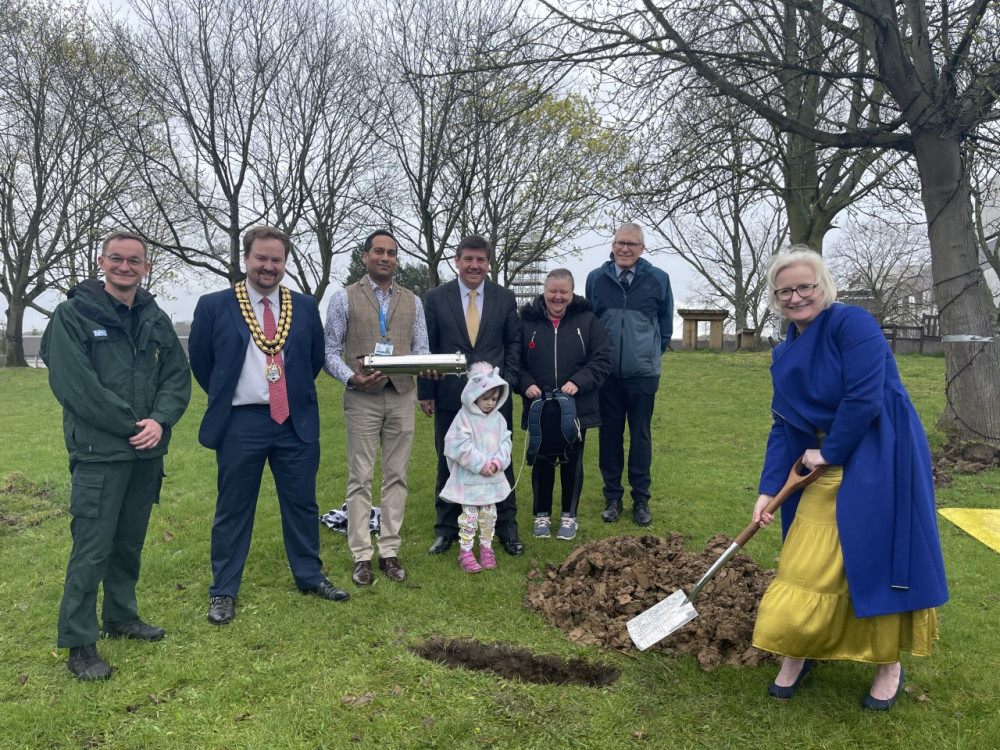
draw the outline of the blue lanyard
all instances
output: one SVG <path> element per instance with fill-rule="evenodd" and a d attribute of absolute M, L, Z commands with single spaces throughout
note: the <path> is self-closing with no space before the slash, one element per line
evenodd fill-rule
<path fill-rule="evenodd" d="M 381 301 L 379 307 L 379 316 L 381 331 L 382 338 L 385 339 L 386 335 L 387 323 L 387 316 L 386 312 L 383 308 Z"/>

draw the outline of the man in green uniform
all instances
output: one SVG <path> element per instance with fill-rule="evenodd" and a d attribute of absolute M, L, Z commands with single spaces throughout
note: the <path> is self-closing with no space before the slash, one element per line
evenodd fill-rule
<path fill-rule="evenodd" d="M 154 641 L 163 638 L 164 630 L 141 621 L 138 616 L 135 590 L 140 570 L 140 558 L 152 506 L 158 500 L 171 428 L 181 418 L 190 398 L 190 369 L 169 317 L 157 306 L 152 295 L 138 286 L 150 269 L 145 242 L 132 232 L 113 232 L 104 242 L 99 264 L 106 280 L 86 280 L 69 291 L 67 300 L 57 307 L 42 339 L 41 354 L 48 368 L 51 389 L 64 410 L 64 433 L 72 478 L 70 505 L 72 544 L 58 620 L 58 647 L 69 648 L 68 668 L 82 681 L 107 679 L 112 669 L 98 655 L 97 593 L 103 583 L 102 619 L 106 636 Z"/>

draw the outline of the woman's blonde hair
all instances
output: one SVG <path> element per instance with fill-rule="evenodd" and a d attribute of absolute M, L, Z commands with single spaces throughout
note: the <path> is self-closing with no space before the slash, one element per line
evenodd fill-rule
<path fill-rule="evenodd" d="M 806 245 L 796 244 L 789 247 L 785 252 L 781 252 L 773 256 L 767 275 L 768 292 L 768 305 L 772 312 L 779 316 L 782 314 L 779 300 L 774 295 L 776 288 L 776 278 L 779 273 L 787 268 L 797 265 L 805 265 L 812 269 L 815 275 L 816 290 L 821 296 L 821 309 L 826 309 L 837 300 L 837 291 L 835 281 L 824 263 L 821 255 Z"/>

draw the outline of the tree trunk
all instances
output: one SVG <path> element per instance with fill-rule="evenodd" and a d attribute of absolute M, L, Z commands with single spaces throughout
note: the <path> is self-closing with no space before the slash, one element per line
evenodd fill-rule
<path fill-rule="evenodd" d="M 991 293 L 979 265 L 968 176 L 965 170 L 961 142 L 958 138 L 925 132 L 915 133 L 916 159 L 921 178 L 922 192 L 932 256 L 932 274 L 942 336 L 974 336 L 990 339 L 995 335 L 992 324 L 996 312 Z M 1000 442 L 1000 366 L 996 341 L 948 342 L 943 343 L 946 360 L 946 406 L 938 427 L 955 429 L 961 439 Z"/>
<path fill-rule="evenodd" d="M 6 355 L 4 366 L 8 368 L 28 366 L 24 355 L 23 336 L 23 326 L 25 306 L 22 300 L 12 299 L 9 303 L 7 314 L 6 342 Z"/>

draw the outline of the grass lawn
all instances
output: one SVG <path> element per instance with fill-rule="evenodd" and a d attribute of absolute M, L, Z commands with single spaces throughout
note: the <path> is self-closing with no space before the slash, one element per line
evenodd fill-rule
<path fill-rule="evenodd" d="M 409 574 L 406 585 L 393 584 L 377 573 L 375 586 L 360 591 L 349 582 L 351 561 L 344 536 L 322 529 L 322 556 L 330 579 L 353 594 L 341 605 L 297 594 L 285 559 L 273 484 L 266 473 L 252 546 L 233 624 L 220 628 L 206 622 L 210 530 L 215 500 L 215 457 L 195 440 L 205 401 L 199 388 L 171 443 L 162 498 L 150 521 L 139 593 L 141 615 L 170 633 L 163 643 L 102 641 L 100 652 L 118 670 L 109 682 L 82 685 L 73 679 L 55 642 L 55 623 L 70 544 L 68 506 L 69 482 L 59 408 L 48 388 L 44 371 L 0 371 L 0 570 L 0 747 L 229 748 L 769 748 L 983 748 L 1000 746 L 999 555 L 941 518 L 940 523 L 952 600 L 939 610 L 942 638 L 930 659 L 904 658 L 908 690 L 889 714 L 864 713 L 858 703 L 870 684 L 872 668 L 852 663 L 821 664 L 793 701 L 783 705 L 765 695 L 776 666 L 701 673 L 693 659 L 675 659 L 653 652 L 624 654 L 577 646 L 521 605 L 529 570 L 565 558 L 572 546 L 552 539 L 537 544 L 530 537 L 530 477 L 527 470 L 518 488 L 524 557 L 499 556 L 499 569 L 472 577 L 458 570 L 454 553 L 432 557 L 434 461 L 432 422 L 418 413 L 401 560 Z M 735 536 L 749 521 L 769 423 L 768 353 L 677 352 L 666 356 L 654 423 L 652 533 L 682 532 L 695 550 L 717 531 Z M 424 660 L 409 650 L 434 635 L 511 643 L 541 653 L 616 666 L 621 678 L 608 688 L 544 685 L 504 681 L 488 673 L 449 669 Z M 322 462 L 319 480 L 321 513 L 342 504 L 346 482 L 340 384 L 321 374 Z M 900 357 L 900 369 L 928 429 L 943 409 L 944 360 L 938 357 Z M 639 531 L 629 522 L 604 525 L 595 439 L 590 439 L 577 543 Z M 997 507 L 1000 471 L 963 477 L 937 495 L 940 506 Z M 765 566 L 774 567 L 781 541 L 776 526 L 757 535 L 746 550 Z M 523 433 L 515 433 L 515 450 L 523 450 Z"/>

